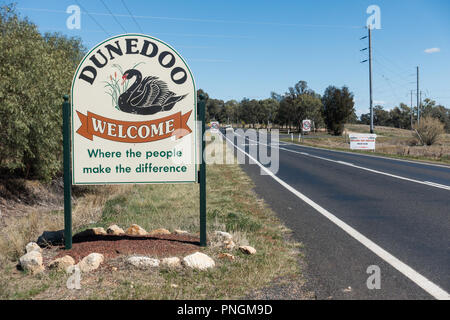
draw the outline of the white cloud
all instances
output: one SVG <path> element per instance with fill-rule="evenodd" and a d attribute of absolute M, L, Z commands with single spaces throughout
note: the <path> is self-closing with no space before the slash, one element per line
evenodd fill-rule
<path fill-rule="evenodd" d="M 440 52 L 440 48 L 436 48 L 437 47 L 433 48 L 429 48 L 424 50 L 425 53 L 433 53 Z"/>
<path fill-rule="evenodd" d="M 382 105 L 386 104 L 386 102 L 381 100 L 377 100 L 373 101 L 373 104 L 376 105 Z"/>

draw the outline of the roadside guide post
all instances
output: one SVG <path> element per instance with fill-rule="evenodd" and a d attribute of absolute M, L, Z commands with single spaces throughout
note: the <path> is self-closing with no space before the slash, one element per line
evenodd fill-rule
<path fill-rule="evenodd" d="M 205 141 L 205 97 L 202 93 L 199 96 L 198 110 L 199 108 L 199 115 L 201 122 L 201 156 L 199 160 L 200 162 L 199 182 L 200 184 L 200 245 L 205 247 L 207 242 L 206 235 L 206 164 L 204 159 Z"/>
<path fill-rule="evenodd" d="M 68 95 L 64 95 L 63 110 L 63 153 L 64 197 L 64 231 L 65 249 L 72 249 L 72 214 L 71 191 L 71 176 L 70 163 L 71 159 L 70 148 L 70 106 L 69 99 Z"/>

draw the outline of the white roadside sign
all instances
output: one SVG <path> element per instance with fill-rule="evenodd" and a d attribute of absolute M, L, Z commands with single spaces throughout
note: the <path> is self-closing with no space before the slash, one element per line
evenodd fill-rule
<path fill-rule="evenodd" d="M 219 122 L 215 121 L 211 121 L 211 132 L 215 132 L 214 133 L 219 131 L 220 127 Z"/>
<path fill-rule="evenodd" d="M 71 93 L 72 119 L 72 174 L 73 184 L 159 183 L 192 182 L 197 181 L 197 167 L 198 145 L 196 137 L 197 96 L 193 76 L 184 59 L 171 47 L 162 41 L 150 36 L 139 34 L 124 34 L 107 39 L 96 46 L 87 54 L 78 67 L 74 76 Z"/>
<path fill-rule="evenodd" d="M 350 144 L 350 149 L 355 150 L 375 150 L 376 139 L 377 135 L 375 134 L 359 134 L 351 133 L 349 134 Z"/>
<path fill-rule="evenodd" d="M 311 120 L 306 119 L 302 121 L 302 131 L 305 132 L 310 132 L 311 130 Z"/>

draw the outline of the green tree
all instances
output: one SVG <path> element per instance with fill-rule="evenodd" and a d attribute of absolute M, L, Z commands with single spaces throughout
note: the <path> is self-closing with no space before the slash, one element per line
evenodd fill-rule
<path fill-rule="evenodd" d="M 324 123 L 322 115 L 322 101 L 319 95 L 315 94 L 303 94 L 297 98 L 298 103 L 297 110 L 297 117 L 296 122 L 300 125 L 303 119 L 309 119 L 313 121 L 315 127 L 321 127 Z"/>
<path fill-rule="evenodd" d="M 407 129 L 411 129 L 411 110 L 406 104 L 402 103 L 401 102 L 399 107 L 395 107 L 389 111 L 389 120 L 386 124 L 397 128 Z"/>
<path fill-rule="evenodd" d="M 436 105 L 435 101 L 428 98 L 426 98 L 423 103 L 422 105 L 421 112 L 421 117 L 426 117 L 428 116 L 439 119 L 444 125 L 445 130 L 450 133 L 450 109 L 448 109 L 441 105 Z"/>
<path fill-rule="evenodd" d="M 354 124 L 358 123 L 358 118 L 356 114 L 356 110 L 354 110 L 349 117 L 347 121 L 349 123 Z"/>
<path fill-rule="evenodd" d="M 361 124 L 370 125 L 370 113 L 365 113 L 367 114 L 361 114 L 360 118 L 360 122 Z"/>
<path fill-rule="evenodd" d="M 260 106 L 259 119 L 258 119 L 260 123 L 262 123 L 267 126 L 269 122 L 273 122 L 276 117 L 278 108 L 279 108 L 279 102 L 276 100 L 272 98 L 267 98 L 269 99 L 260 100 L 259 102 Z"/>
<path fill-rule="evenodd" d="M 383 109 L 383 106 L 379 105 L 377 105 L 373 107 L 373 111 L 374 117 L 373 119 L 374 125 L 379 126 L 389 126 L 390 124 L 390 117 L 389 112 Z"/>
<path fill-rule="evenodd" d="M 322 107 L 321 97 L 309 88 L 306 81 L 299 81 L 294 86 L 289 88 L 287 92 L 282 96 L 272 92 L 272 98 L 279 101 L 279 106 L 276 119 L 279 124 L 286 125 L 290 128 L 293 126 L 299 128 L 303 119 L 310 119 L 314 121 L 316 127 L 323 125 L 323 120 L 321 111 Z"/>
<path fill-rule="evenodd" d="M 413 110 L 404 103 L 401 103 L 389 111 L 384 110 L 382 106 L 374 106 L 374 124 L 380 126 L 388 126 L 406 129 L 411 129 L 411 113 L 413 113 L 413 121 L 415 121 L 417 117 L 415 110 Z M 421 118 L 428 117 L 435 118 L 442 122 L 446 131 L 450 132 L 450 110 L 441 105 L 436 105 L 436 101 L 426 98 L 421 105 Z M 361 114 L 360 122 L 364 124 L 370 124 L 370 113 Z"/>
<path fill-rule="evenodd" d="M 226 118 L 227 123 L 237 123 L 238 121 L 238 114 L 239 102 L 238 102 L 235 100 L 230 100 L 226 102 L 225 103 L 224 107 Z"/>
<path fill-rule="evenodd" d="M 325 91 L 322 98 L 323 108 L 323 118 L 328 130 L 335 135 L 341 135 L 344 129 L 344 125 L 348 120 L 354 111 L 354 105 L 353 94 L 345 86 L 340 89 L 333 86 L 329 86 Z"/>
<path fill-rule="evenodd" d="M 70 92 L 70 86 L 75 69 L 84 54 L 85 50 L 79 39 L 66 37 L 59 34 L 49 34 L 41 35 L 34 24 L 25 18 L 19 17 L 13 6 L 1 6 L 0 11 L 0 92 L 0 138 L 2 142 L 0 146 L 0 167 L 19 173 L 27 177 L 33 177 L 49 180 L 61 171 L 62 140 L 61 128 L 62 124 L 61 113 L 62 96 Z"/>
<path fill-rule="evenodd" d="M 247 124 L 249 124 L 254 128 L 256 123 L 258 123 L 259 103 L 258 101 L 254 99 L 250 100 L 246 98 L 245 98 L 241 101 L 239 111 L 239 118 Z"/>

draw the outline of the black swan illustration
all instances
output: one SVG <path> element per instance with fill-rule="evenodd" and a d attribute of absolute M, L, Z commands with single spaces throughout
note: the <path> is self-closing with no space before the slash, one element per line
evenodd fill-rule
<path fill-rule="evenodd" d="M 118 103 L 119 109 L 124 112 L 136 114 L 147 115 L 154 114 L 161 111 L 167 111 L 173 108 L 175 104 L 186 97 L 186 95 L 178 96 L 169 90 L 165 82 L 153 76 L 149 76 L 142 79 L 142 75 L 141 72 L 135 69 L 129 69 L 124 74 L 122 78 L 124 80 L 136 77 L 135 82 L 131 85 L 132 86 L 119 96 Z"/>

